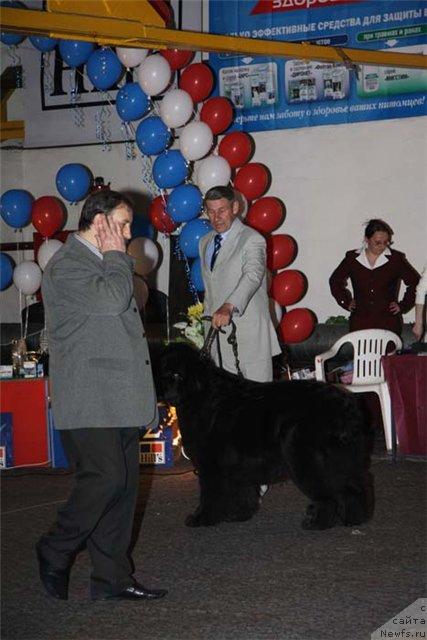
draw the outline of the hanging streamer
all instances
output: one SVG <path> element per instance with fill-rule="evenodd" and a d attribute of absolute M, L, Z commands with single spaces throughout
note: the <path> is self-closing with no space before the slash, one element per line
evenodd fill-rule
<path fill-rule="evenodd" d="M 7 48 L 8 56 L 12 62 L 10 66 L 14 67 L 15 71 L 15 76 L 16 88 L 24 88 L 24 77 L 21 59 L 20 54 L 16 45 L 12 45 Z"/>
<path fill-rule="evenodd" d="M 111 151 L 111 131 L 110 124 L 111 112 L 109 107 L 103 104 L 95 115 L 96 129 L 96 136 L 99 142 L 101 142 L 103 146 L 102 151 Z M 103 100 L 108 100 L 108 99 L 104 92 Z"/>
<path fill-rule="evenodd" d="M 132 128 L 128 122 L 122 121 L 121 128 L 125 145 L 126 160 L 135 160 L 137 156 L 135 144 L 134 139 L 134 132 L 132 132 Z"/>
<path fill-rule="evenodd" d="M 74 124 L 77 127 L 83 127 L 85 124 L 83 109 L 78 103 L 80 101 L 81 97 L 77 90 L 77 83 L 75 74 L 70 73 L 68 77 L 69 77 L 69 88 L 70 102 L 73 108 Z"/>
<path fill-rule="evenodd" d="M 184 254 L 181 250 L 179 245 L 179 241 L 177 241 L 174 246 L 173 253 L 176 258 L 184 263 L 184 267 L 187 279 L 187 285 L 190 292 L 193 296 L 195 303 L 200 303 L 200 301 L 197 290 L 194 285 L 191 279 L 190 274 L 190 269 L 187 257 Z"/>
<path fill-rule="evenodd" d="M 47 52 L 42 52 L 41 59 L 41 67 L 43 78 L 43 85 L 45 94 L 49 95 L 53 93 L 54 86 L 53 63 L 54 59 L 52 50 Z"/>

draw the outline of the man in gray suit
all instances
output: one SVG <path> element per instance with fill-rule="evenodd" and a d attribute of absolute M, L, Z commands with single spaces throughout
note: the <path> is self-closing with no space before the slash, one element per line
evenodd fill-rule
<path fill-rule="evenodd" d="M 67 502 L 58 512 L 57 519 L 49 532 L 42 536 L 36 545 L 41 579 L 48 593 L 56 599 L 67 599 L 70 569 L 79 550 L 86 546 L 92 562 L 91 599 L 156 599 L 165 595 L 167 591 L 146 589 L 132 577 L 133 570 L 128 555 L 139 481 L 139 427 L 153 421 L 157 415 L 156 399 L 146 338 L 133 294 L 133 259 L 126 254 L 126 241 L 131 238 L 132 205 L 126 197 L 114 191 L 104 190 L 90 194 L 83 206 L 78 232 L 69 236 L 66 243 L 50 260 L 45 270 L 42 284 L 49 343 L 51 396 L 53 416 L 69 461 L 75 466 L 75 485 Z"/>
<path fill-rule="evenodd" d="M 232 318 L 236 325 L 239 358 L 242 372 L 245 378 L 262 382 L 272 380 L 272 356 L 281 352 L 273 324 L 270 317 L 266 281 L 266 241 L 259 233 L 242 223 L 238 218 L 239 204 L 231 187 L 220 186 L 209 189 L 205 196 L 205 209 L 214 230 L 200 239 L 199 251 L 201 259 L 203 280 L 205 285 L 204 313 L 212 316 L 212 324 L 216 329 L 225 327 L 226 335 L 220 334 L 220 347 L 224 369 L 236 374 L 235 362 L 231 347 L 225 340 L 230 331 L 229 325 Z M 214 357 L 218 363 L 218 355 L 215 351 Z"/>

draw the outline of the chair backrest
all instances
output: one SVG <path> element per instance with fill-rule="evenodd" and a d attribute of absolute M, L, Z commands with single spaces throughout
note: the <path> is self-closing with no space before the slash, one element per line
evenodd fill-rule
<path fill-rule="evenodd" d="M 353 366 L 354 365 L 352 385 L 373 384 L 384 382 L 384 375 L 380 357 L 386 354 L 389 343 L 393 344 L 395 348 L 394 350 L 402 348 L 402 342 L 399 336 L 392 332 L 387 330 L 377 329 L 366 329 L 352 332 L 343 336 L 340 340 L 335 343 L 334 347 L 339 348 L 342 344 L 349 343 L 353 344 L 354 354 Z"/>

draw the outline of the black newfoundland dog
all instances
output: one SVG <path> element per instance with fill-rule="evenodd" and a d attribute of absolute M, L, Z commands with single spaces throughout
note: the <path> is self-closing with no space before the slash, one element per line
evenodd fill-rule
<path fill-rule="evenodd" d="M 176 406 L 183 446 L 197 470 L 200 486 L 200 503 L 195 512 L 186 518 L 186 525 L 192 527 L 214 525 L 221 522 L 249 520 L 260 507 L 260 485 L 275 483 L 289 477 L 311 501 L 301 524 L 304 529 L 327 529 L 337 524 L 358 525 L 372 517 L 374 503 L 373 480 L 368 470 L 370 458 L 370 436 L 367 423 L 356 396 L 332 384 L 313 381 L 285 381 L 262 383 L 245 380 L 220 369 L 189 345 L 178 342 L 167 347 L 160 359 L 160 394 L 165 401 Z"/>

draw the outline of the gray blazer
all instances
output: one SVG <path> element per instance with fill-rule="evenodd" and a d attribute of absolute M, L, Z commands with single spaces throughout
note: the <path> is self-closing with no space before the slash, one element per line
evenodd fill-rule
<path fill-rule="evenodd" d="M 133 293 L 133 259 L 121 251 L 108 251 L 102 260 L 74 236 L 70 235 L 64 245 L 50 260 L 43 274 L 42 289 L 49 341 L 51 398 L 55 426 L 60 429 L 115 427 L 137 427 L 149 424 L 157 414 L 156 399 L 146 338 Z"/>
<path fill-rule="evenodd" d="M 276 333 L 270 317 L 266 278 L 266 240 L 257 232 L 244 224 L 236 217 L 219 252 L 212 272 L 206 265 L 206 249 L 216 232 L 212 231 L 201 238 L 199 245 L 202 269 L 202 275 L 205 287 L 204 310 L 207 315 L 211 315 L 225 302 L 231 302 L 240 312 L 232 317 L 236 325 L 239 358 L 242 363 L 251 363 L 268 359 L 281 352 Z M 226 343 L 226 336 L 220 334 L 221 342 L 221 351 L 224 367 L 230 370 L 234 369 L 234 358 L 231 347 Z M 227 336 L 230 329 L 226 327 Z"/>

